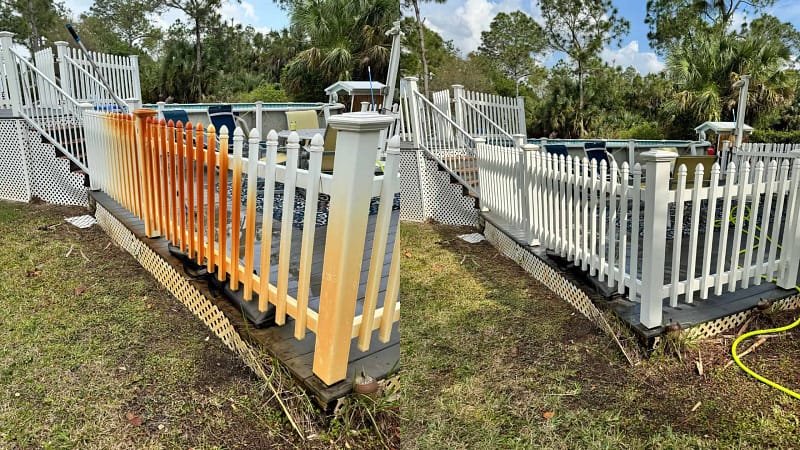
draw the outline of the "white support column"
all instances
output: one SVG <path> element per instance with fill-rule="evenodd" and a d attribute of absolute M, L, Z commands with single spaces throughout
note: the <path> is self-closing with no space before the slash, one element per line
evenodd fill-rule
<path fill-rule="evenodd" d="M 158 102 L 157 103 L 157 114 L 158 112 L 157 119 L 159 120 L 163 118 L 164 118 L 164 114 L 165 106 L 166 103 L 162 101 Z"/>
<path fill-rule="evenodd" d="M 69 44 L 64 41 L 58 41 L 53 44 L 56 45 L 57 59 L 59 66 L 59 84 L 61 88 L 70 98 L 75 98 L 72 88 L 71 72 L 65 57 L 69 56 Z"/>
<path fill-rule="evenodd" d="M 0 63 L 5 62 L 6 68 L 7 85 L 9 90 L 8 94 L 12 112 L 12 116 L 18 116 L 22 108 L 22 100 L 20 88 L 19 72 L 18 74 L 16 63 L 12 58 L 11 48 L 13 44 L 13 39 L 14 33 L 6 31 L 0 31 Z"/>
<path fill-rule="evenodd" d="M 800 219 L 800 151 L 795 150 L 789 153 L 793 157 L 791 175 L 790 190 L 786 216 L 788 219 L 784 232 L 788 235 L 783 238 L 782 249 L 780 255 L 780 263 L 778 273 L 778 286 L 785 289 L 793 289 L 798 283 L 798 273 L 800 270 L 800 227 L 798 223 Z"/>
<path fill-rule="evenodd" d="M 632 140 L 628 140 L 627 148 L 628 150 L 628 163 L 630 168 L 632 169 L 635 163 L 635 153 L 636 145 L 635 140 L 631 139 Z"/>
<path fill-rule="evenodd" d="M 371 112 L 336 115 L 329 120 L 330 125 L 338 130 L 336 146 L 337 151 L 334 166 L 326 245 L 323 261 L 323 269 L 316 343 L 314 355 L 313 373 L 328 385 L 344 380 L 346 376 L 359 283 L 367 229 L 371 191 L 380 132 L 388 127 L 393 121 L 392 117 Z"/>
<path fill-rule="evenodd" d="M 526 121 L 525 108 L 524 97 L 519 96 L 516 98 L 517 102 L 517 111 L 519 127 L 519 133 L 527 136 L 527 125 Z"/>
<path fill-rule="evenodd" d="M 264 136 L 265 134 L 263 131 L 263 101 L 256 101 L 255 104 L 255 123 L 254 121 L 255 128 L 259 133 L 260 136 Z"/>
<path fill-rule="evenodd" d="M 522 147 L 521 157 L 522 155 L 520 170 L 523 174 L 523 191 L 522 195 L 523 201 L 524 222 L 527 245 L 537 245 L 539 240 L 534 236 L 532 225 L 535 221 L 534 215 L 538 213 L 533 207 L 531 196 L 533 185 L 533 179 L 529 171 L 531 166 L 530 160 L 533 156 L 533 153 L 539 151 L 539 146 L 525 143 Z"/>
<path fill-rule="evenodd" d="M 647 178 L 643 200 L 645 204 L 644 217 L 644 235 L 642 244 L 643 250 L 641 299 L 640 322 L 647 328 L 654 328 L 662 325 L 663 293 L 666 246 L 666 239 L 669 201 L 668 201 L 670 170 L 671 163 L 676 159 L 677 155 L 671 152 L 659 151 L 648 151 L 640 155 L 640 159 L 645 165 Z M 634 280 L 636 274 L 630 274 Z M 635 254 L 630 258 L 638 258 Z M 631 238 L 638 239 L 638 235 Z"/>
<path fill-rule="evenodd" d="M 463 104 L 462 104 L 464 96 L 464 85 L 453 85 L 452 88 L 453 90 L 455 115 L 454 120 L 457 125 L 461 128 L 466 130 L 464 121 Z M 472 133 L 471 129 L 466 131 Z"/>
<path fill-rule="evenodd" d="M 129 55 L 129 59 L 131 68 L 132 76 L 132 84 L 133 94 L 137 96 L 138 99 L 141 103 L 142 97 L 140 79 L 138 55 Z"/>

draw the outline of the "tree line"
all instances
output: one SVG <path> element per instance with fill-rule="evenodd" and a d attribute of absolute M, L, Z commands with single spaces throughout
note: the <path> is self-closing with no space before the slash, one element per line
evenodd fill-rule
<path fill-rule="evenodd" d="M 76 17 L 62 2 L 51 0 L 4 0 L 0 5 L 0 29 L 14 32 L 16 41 L 32 53 L 59 40 L 73 42 L 64 25 L 69 22 L 74 23 L 85 45 L 91 50 L 119 55 L 139 54 L 141 84 L 144 103 L 170 98 L 181 103 L 227 101 L 325 101 L 324 88 L 337 81 L 349 79 L 366 80 L 369 68 L 375 80 L 385 79 L 388 68 L 391 39 L 385 33 L 400 16 L 398 0 L 274 0 L 288 13 L 289 25 L 284 29 L 262 33 L 252 27 L 226 21 L 218 14 L 223 0 L 96 0 L 89 10 Z M 181 18 L 165 29 L 157 26 L 153 19 L 171 10 L 182 12 Z"/>
<path fill-rule="evenodd" d="M 454 84 L 462 84 L 469 89 L 509 96 L 520 95 L 525 97 L 529 136 L 573 138 L 590 137 L 654 139 L 681 139 L 694 137 L 693 128 L 705 121 L 734 121 L 738 91 L 731 86 L 743 75 L 751 74 L 746 120 L 771 141 L 800 141 L 800 101 L 796 94 L 800 77 L 797 70 L 797 57 L 800 52 L 800 33 L 793 25 L 767 13 L 776 0 L 648 0 L 646 19 L 649 44 L 665 62 L 664 71 L 643 75 L 632 68 L 615 67 L 601 60 L 601 51 L 611 43 L 620 43 L 631 26 L 609 0 L 538 0 L 542 18 L 538 22 L 524 12 L 499 13 L 491 22 L 490 29 L 482 33 L 480 47 L 465 56 L 460 55 L 454 45 L 426 27 L 418 14 L 403 19 L 404 46 L 412 50 L 404 53 L 401 68 L 402 75 L 419 75 L 430 91 L 445 89 Z M 404 0 L 403 5 L 409 14 L 418 9 L 419 0 Z M 547 68 L 542 63 L 548 55 L 560 59 Z M 751 18 L 740 23 L 741 16 Z"/>

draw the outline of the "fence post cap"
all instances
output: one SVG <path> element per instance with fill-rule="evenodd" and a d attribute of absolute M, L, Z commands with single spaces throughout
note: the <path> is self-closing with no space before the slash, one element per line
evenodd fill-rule
<path fill-rule="evenodd" d="M 658 150 L 649 150 L 651 151 L 644 152 L 640 154 L 640 161 L 645 162 L 672 162 L 679 156 L 675 153 L 666 151 Z"/>
<path fill-rule="evenodd" d="M 157 115 L 157 111 L 151 109 L 143 108 L 138 108 L 133 111 L 133 115 L 137 116 L 138 117 L 145 117 L 143 118 L 151 117 Z"/>
<path fill-rule="evenodd" d="M 452 88 L 457 89 L 463 89 L 464 87 L 464 85 L 459 84 L 456 84 L 452 85 Z"/>
<path fill-rule="evenodd" d="M 8 31 L 0 31 L 0 38 L 12 38 L 15 34 L 15 33 Z"/>
<path fill-rule="evenodd" d="M 379 131 L 387 128 L 395 119 L 389 115 L 385 115 L 370 111 L 361 112 L 346 113 L 333 116 L 328 119 L 328 123 L 337 130 L 358 132 Z"/>
<path fill-rule="evenodd" d="M 534 144 L 524 144 L 523 146 L 523 150 L 526 151 L 539 151 L 540 149 L 540 147 L 538 145 Z"/>
<path fill-rule="evenodd" d="M 90 103 L 85 102 L 81 103 L 80 102 L 79 107 L 82 109 L 92 109 L 93 107 L 94 106 Z"/>
<path fill-rule="evenodd" d="M 395 154 L 400 155 L 401 139 L 399 135 L 395 135 L 388 140 L 387 145 L 387 154 Z"/>
<path fill-rule="evenodd" d="M 55 40 L 54 45 L 58 47 L 67 46 L 69 45 L 69 43 L 65 41 L 56 41 Z"/>
<path fill-rule="evenodd" d="M 322 153 L 324 149 L 323 147 L 324 143 L 324 140 L 321 134 L 316 133 L 311 140 L 310 146 L 306 149 L 311 153 Z"/>
<path fill-rule="evenodd" d="M 419 80 L 419 78 L 415 76 L 406 76 L 402 79 L 409 81 L 413 81 L 415 82 Z"/>
<path fill-rule="evenodd" d="M 486 138 L 481 136 L 477 136 L 473 138 L 473 139 L 476 144 L 480 143 L 481 144 L 485 144 L 486 142 Z"/>

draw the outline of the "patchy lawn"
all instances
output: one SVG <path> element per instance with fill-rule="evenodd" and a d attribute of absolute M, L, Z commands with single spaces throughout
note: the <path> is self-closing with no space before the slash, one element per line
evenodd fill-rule
<path fill-rule="evenodd" d="M 64 217 L 86 214 L 84 209 L 0 202 L 0 265 L 3 276 L 0 289 L 0 449 L 54 448 L 139 449 L 164 448 L 227 449 L 381 447 L 369 423 L 329 418 L 315 409 L 314 438 L 304 442 L 298 438 L 267 388 L 209 330 L 164 289 L 124 251 L 115 246 L 98 226 L 83 231 L 63 221 Z M 357 418 L 365 414 L 353 406 L 348 411 Z"/>
<path fill-rule="evenodd" d="M 672 357 L 657 356 L 634 367 L 629 366 L 612 341 L 568 305 L 485 242 L 471 245 L 456 238 L 457 234 L 475 231 L 444 226 L 401 224 L 403 326 L 402 347 L 404 395 L 401 400 L 405 448 L 800 448 L 800 402 L 751 378 L 734 365 L 727 368 L 731 339 L 689 343 L 681 362 Z M 800 329 L 783 336 L 772 338 L 742 359 L 759 372 L 795 390 L 800 389 Z M 757 327 L 791 323 L 798 315 L 797 311 L 766 315 L 753 322 Z M 695 363 L 702 356 L 704 374 L 699 376 Z M 751 341 L 741 344 L 744 351 Z"/>

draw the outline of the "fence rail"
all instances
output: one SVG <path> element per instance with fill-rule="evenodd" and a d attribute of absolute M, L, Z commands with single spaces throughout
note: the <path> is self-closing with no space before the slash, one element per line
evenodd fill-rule
<path fill-rule="evenodd" d="M 393 323 L 399 320 L 399 254 L 397 238 L 392 249 L 388 248 L 393 200 L 399 189 L 399 138 L 390 139 L 384 175 L 372 177 L 380 132 L 393 119 L 376 114 L 367 119 L 345 115 L 331 118 L 331 125 L 339 128 L 337 157 L 332 175 L 321 173 L 322 136 L 316 136 L 309 147 L 309 169 L 297 169 L 300 147 L 297 133 L 288 138 L 285 165 L 278 165 L 278 136 L 273 130 L 266 138 L 266 157 L 259 161 L 260 139 L 257 130 L 252 130 L 246 143 L 242 129 L 235 129 L 231 138 L 224 127 L 217 140 L 215 129 L 154 120 L 152 111 L 138 110 L 137 116 L 87 111 L 93 187 L 102 189 L 143 220 L 147 236 L 162 236 L 223 282 L 227 279 L 233 292 L 241 290 L 244 301 L 256 301 L 260 312 L 274 306 L 276 324 L 283 325 L 292 317 L 295 337 L 302 340 L 309 331 L 316 334 L 313 372 L 329 385 L 345 378 L 351 340 L 358 337 L 358 349 L 369 350 L 374 330 L 382 343 L 390 341 Z M 322 283 L 319 293 L 311 293 L 312 265 L 318 265 L 314 253 L 318 198 L 321 191 L 330 194 L 329 216 L 322 265 Z M 380 196 L 370 256 L 365 262 L 366 286 L 360 314 L 355 314 L 366 239 L 370 197 Z M 281 217 L 275 219 L 276 195 L 282 186 Z M 301 232 L 292 226 L 298 213 L 304 217 Z M 295 211 L 295 202 L 303 197 L 306 203 L 302 211 Z M 296 269 L 290 269 L 293 251 L 300 258 Z M 319 308 L 309 306 L 309 300 L 318 294 Z M 382 289 L 382 276 L 388 263 L 388 277 Z M 306 191 L 300 198 L 296 188 Z M 262 250 L 256 254 L 256 242 Z M 295 278 L 297 286 L 289 288 Z M 276 256 L 269 250 L 279 249 Z"/>
<path fill-rule="evenodd" d="M 668 152 L 646 152 L 641 155 L 644 165 L 622 166 L 575 157 L 559 157 L 538 151 L 538 147 L 529 144 L 522 149 L 502 147 L 479 142 L 477 150 L 482 200 L 491 215 L 512 229 L 522 230 L 527 240 L 541 245 L 573 263 L 632 300 L 641 302 L 640 323 L 649 328 L 661 325 L 664 301 L 674 308 L 680 302 L 691 303 L 698 297 L 702 299 L 766 282 L 774 282 L 786 289 L 796 284 L 800 259 L 797 224 L 800 211 L 800 159 L 759 161 L 751 168 L 749 161 L 729 163 L 724 181 L 718 164 L 713 164 L 708 177 L 702 164 L 690 175 L 683 164 L 672 173 L 670 166 L 677 156 Z"/>
<path fill-rule="evenodd" d="M 463 122 L 459 122 L 464 128 L 477 135 L 484 135 L 488 133 L 496 133 L 499 129 L 508 135 L 520 134 L 526 135 L 526 127 L 524 101 L 521 96 L 516 98 L 465 90 L 460 86 L 454 86 L 456 101 L 456 108 L 460 108 L 463 115 Z M 471 108 L 466 107 L 468 104 Z"/>

